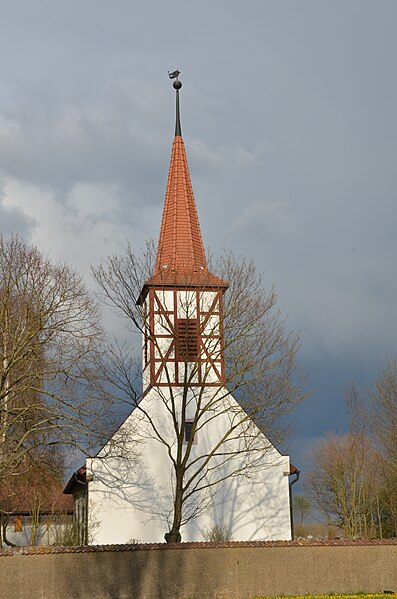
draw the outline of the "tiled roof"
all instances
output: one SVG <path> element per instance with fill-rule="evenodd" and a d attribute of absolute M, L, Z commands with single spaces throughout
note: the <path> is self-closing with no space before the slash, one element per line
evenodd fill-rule
<path fill-rule="evenodd" d="M 28 514 L 34 509 L 39 509 L 42 514 L 65 512 L 73 512 L 73 502 L 72 497 L 63 494 L 63 488 L 61 482 L 51 473 L 32 468 L 28 473 L 14 477 L 7 484 L 3 484 L 0 491 L 0 503 L 3 511 L 10 514 Z"/>
<path fill-rule="evenodd" d="M 153 275 L 145 284 L 149 285 L 176 286 L 174 285 L 195 286 L 227 287 L 227 283 L 215 275 L 209 272 L 207 265 L 196 208 L 183 139 L 180 135 L 176 135 L 173 142 L 171 159 L 159 240 L 155 267 Z"/>
<path fill-rule="evenodd" d="M 87 487 L 86 472 L 86 467 L 82 466 L 81 468 L 74 472 L 64 488 L 63 493 L 67 495 L 71 495 L 74 491 L 82 489 Z"/>

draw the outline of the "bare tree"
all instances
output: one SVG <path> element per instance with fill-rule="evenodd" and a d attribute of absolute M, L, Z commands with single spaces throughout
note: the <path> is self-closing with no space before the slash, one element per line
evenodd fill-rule
<path fill-rule="evenodd" d="M 257 470 L 270 467 L 273 446 L 262 433 L 270 434 L 273 440 L 280 442 L 286 432 L 285 417 L 305 396 L 301 374 L 297 364 L 298 336 L 287 333 L 285 320 L 278 308 L 275 290 L 265 291 L 255 265 L 226 253 L 212 265 L 212 270 L 230 284 L 223 303 L 223 319 L 205 318 L 206 335 L 211 344 L 197 353 L 194 347 L 195 332 L 188 330 L 175 331 L 166 318 L 158 322 L 169 339 L 167 347 L 161 342 L 148 318 L 144 302 L 140 299 L 143 285 L 153 272 L 154 248 L 150 242 L 142 259 L 138 258 L 129 245 L 125 254 L 112 256 L 92 271 L 100 287 L 103 300 L 125 318 L 129 328 L 142 333 L 145 345 L 152 342 L 161 364 L 163 385 L 156 388 L 156 406 L 137 390 L 141 369 L 132 352 L 124 346 L 114 345 L 107 353 L 108 362 L 103 366 L 113 393 L 123 400 L 129 402 L 139 415 L 140 425 L 137 434 L 154 439 L 164 447 L 172 466 L 172 495 L 163 513 L 170 530 L 165 536 L 168 542 L 180 541 L 180 527 L 208 507 L 221 482 L 236 476 L 254 476 Z M 179 356 L 182 382 L 178 388 L 171 386 L 172 374 L 167 365 L 167 356 L 171 350 Z M 224 355 L 226 366 L 222 384 L 213 384 L 213 363 L 219 363 Z M 182 308 L 188 321 L 194 301 L 187 290 Z M 220 422 L 218 437 L 208 442 L 207 430 Z M 240 407 L 233 401 L 232 394 L 239 400 Z M 195 444 L 198 436 L 206 442 Z M 220 330 L 223 326 L 224 340 Z"/>
<path fill-rule="evenodd" d="M 372 427 L 376 435 L 380 445 L 385 455 L 391 461 L 397 461 L 397 363 L 389 361 L 375 382 L 374 389 L 369 391 L 370 399 L 370 411 L 372 418 Z"/>
<path fill-rule="evenodd" d="M 3 543 L 10 546 L 15 545 L 7 538 L 7 528 L 10 520 L 18 518 L 22 532 L 18 541 L 18 545 L 25 544 L 33 546 L 41 543 L 50 544 L 54 540 L 61 537 L 59 533 L 65 528 L 71 528 L 73 523 L 71 511 L 71 498 L 63 494 L 63 480 L 64 472 L 61 453 L 57 450 L 51 459 L 48 455 L 45 463 L 40 464 L 36 461 L 32 462 L 29 468 L 25 466 L 1 481 L 0 490 L 0 512 L 2 524 L 0 534 L 0 547 Z M 49 462 L 53 462 L 50 469 Z"/>
<path fill-rule="evenodd" d="M 296 516 L 298 521 L 297 530 L 298 535 L 303 536 L 304 532 L 304 520 L 308 517 L 312 510 L 312 506 L 311 502 L 309 498 L 303 495 L 295 495 L 293 498 L 293 506 L 294 516 Z"/>
<path fill-rule="evenodd" d="M 382 536 L 380 512 L 380 500 L 384 479 L 383 458 L 375 448 L 370 438 L 362 433 L 349 432 L 348 434 L 338 436 L 329 434 L 319 441 L 312 453 L 311 464 L 311 470 L 307 477 L 308 485 L 313 503 L 327 519 L 329 523 L 339 526 L 347 537 L 357 538 L 366 537 Z"/>
<path fill-rule="evenodd" d="M 389 361 L 375 382 L 374 388 L 368 391 L 369 399 L 368 415 L 370 428 L 373 434 L 374 440 L 384 457 L 385 463 L 385 481 L 383 493 L 384 525 L 385 533 L 390 536 L 397 536 L 397 365 L 396 361 Z"/>
<path fill-rule="evenodd" d="M 347 536 L 370 536 L 389 537 L 397 534 L 397 367 L 396 362 L 388 362 L 375 382 L 374 388 L 359 389 L 353 381 L 346 388 L 346 404 L 349 421 L 349 432 L 345 435 L 328 435 L 319 441 L 312 453 L 312 469 L 308 477 L 308 484 L 314 503 L 329 521 L 340 526 Z"/>
<path fill-rule="evenodd" d="M 51 454 L 51 446 L 70 447 L 87 450 L 90 446 L 99 444 L 108 432 L 103 430 L 104 414 L 108 409 L 108 404 L 94 393 L 91 383 L 98 375 L 98 358 L 104 342 L 104 334 L 100 324 L 100 313 L 79 275 L 65 264 L 54 264 L 36 248 L 29 245 L 18 236 L 8 238 L 0 237 L 0 482 L 21 474 L 35 464 L 43 465 Z"/>

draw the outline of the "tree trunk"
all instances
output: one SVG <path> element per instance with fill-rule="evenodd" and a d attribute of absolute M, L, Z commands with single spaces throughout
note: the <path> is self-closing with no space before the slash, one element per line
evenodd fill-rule
<path fill-rule="evenodd" d="M 15 547 L 16 545 L 7 539 L 7 531 L 6 533 L 8 521 L 9 520 L 7 516 L 5 519 L 3 515 L 2 522 L 2 537 L 5 544 L 11 547 Z"/>
<path fill-rule="evenodd" d="M 176 474 L 175 489 L 174 511 L 173 518 L 173 523 L 170 531 L 165 534 L 164 537 L 167 543 L 181 543 L 181 537 L 180 530 L 182 518 L 183 480 L 183 475 L 182 470 L 178 469 Z"/>

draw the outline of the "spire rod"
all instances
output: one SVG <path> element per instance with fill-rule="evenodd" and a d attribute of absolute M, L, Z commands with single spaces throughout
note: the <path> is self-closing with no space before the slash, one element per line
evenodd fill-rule
<path fill-rule="evenodd" d="M 180 117 L 179 96 L 179 91 L 183 85 L 179 80 L 180 70 L 176 70 L 171 73 L 168 70 L 169 78 L 174 79 L 173 86 L 176 91 L 176 115 L 175 132 L 175 136 L 182 136 L 181 129 Z"/>

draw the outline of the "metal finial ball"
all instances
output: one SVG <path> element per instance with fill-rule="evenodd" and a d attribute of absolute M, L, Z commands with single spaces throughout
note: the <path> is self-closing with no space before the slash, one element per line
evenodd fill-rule
<path fill-rule="evenodd" d="M 182 82 L 178 80 L 175 80 L 173 83 L 173 85 L 174 89 L 178 90 L 181 89 L 182 85 Z"/>

